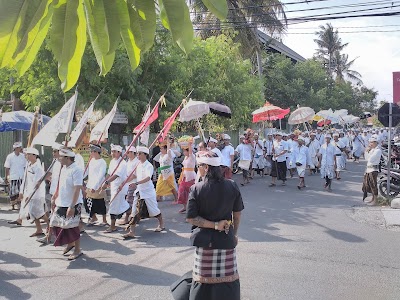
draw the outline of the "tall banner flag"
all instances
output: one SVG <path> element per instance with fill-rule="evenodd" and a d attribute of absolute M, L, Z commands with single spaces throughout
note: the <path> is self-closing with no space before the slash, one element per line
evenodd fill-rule
<path fill-rule="evenodd" d="M 393 103 L 398 104 L 399 106 L 400 102 L 400 72 L 393 72 Z"/>
<path fill-rule="evenodd" d="M 150 130 L 150 126 L 146 127 L 140 137 L 140 142 L 145 145 L 148 146 Z M 149 105 L 142 119 L 142 122 L 144 122 L 148 119 L 149 119 L 151 113 L 150 106 L 151 105 Z"/>
<path fill-rule="evenodd" d="M 164 126 L 163 130 L 162 135 L 159 140 L 161 141 L 165 141 L 164 140 L 173 124 L 175 120 L 181 109 L 181 104 L 174 113 L 168 118 L 164 121 Z"/>
<path fill-rule="evenodd" d="M 63 133 L 69 133 L 71 129 L 77 98 L 77 90 L 74 95 L 68 100 L 57 114 L 42 128 L 34 138 L 32 142 L 31 146 L 38 145 L 49 146 L 53 146 L 57 138 L 58 134 Z"/>
<path fill-rule="evenodd" d="M 148 118 L 142 118 L 145 120 L 138 125 L 134 128 L 133 133 L 138 133 L 142 130 L 146 128 L 151 124 L 158 118 L 159 114 L 158 112 L 160 104 L 166 105 L 165 104 L 165 98 L 163 94 L 153 108 Z M 147 113 L 146 111 L 146 113 L 145 116 Z"/>
<path fill-rule="evenodd" d="M 78 140 L 86 129 L 87 124 L 91 116 L 92 116 L 95 102 L 95 100 L 85 112 L 80 120 L 72 132 L 70 137 L 70 141 L 68 142 L 68 146 L 70 147 L 74 147 L 78 146 L 77 143 Z"/>
<path fill-rule="evenodd" d="M 118 100 L 117 100 L 114 105 L 111 111 L 92 129 L 90 137 L 90 142 L 100 143 L 105 142 L 108 137 L 108 130 L 114 117 L 117 110 L 117 108 Z"/>

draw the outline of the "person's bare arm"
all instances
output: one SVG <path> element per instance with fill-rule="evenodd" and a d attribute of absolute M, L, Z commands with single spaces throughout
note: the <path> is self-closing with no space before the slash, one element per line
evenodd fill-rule
<path fill-rule="evenodd" d="M 10 172 L 10 168 L 5 168 L 5 182 L 8 183 L 9 174 Z"/>
<path fill-rule="evenodd" d="M 224 231 L 226 226 L 229 224 L 229 221 L 225 220 L 220 220 L 222 221 L 217 222 L 213 222 L 205 219 L 199 216 L 198 216 L 194 218 L 186 218 L 187 222 L 195 226 L 202 228 L 206 228 L 215 229 L 215 227 L 216 223 L 218 223 L 218 225 L 217 230 L 222 231 Z"/>
<path fill-rule="evenodd" d="M 73 195 L 73 200 L 70 207 L 67 210 L 67 217 L 72 217 L 74 215 L 75 205 L 76 205 L 78 200 L 79 194 L 82 188 L 82 185 L 77 185 L 79 186 L 74 186 Z"/>
<path fill-rule="evenodd" d="M 234 235 L 237 236 L 238 231 L 240 224 L 241 217 L 241 213 L 240 211 L 238 212 L 233 212 L 233 219 L 234 231 Z"/>

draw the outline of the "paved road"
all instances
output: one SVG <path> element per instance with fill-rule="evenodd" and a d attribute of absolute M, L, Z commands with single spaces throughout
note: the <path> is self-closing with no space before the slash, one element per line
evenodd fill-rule
<path fill-rule="evenodd" d="M 297 179 L 291 179 L 286 187 L 268 188 L 266 182 L 271 179 L 256 178 L 247 186 L 242 188 L 245 206 L 238 250 L 243 299 L 400 299 L 400 233 L 386 229 L 374 219 L 379 213 L 376 208 L 361 209 L 370 213 L 371 222 L 366 222 L 355 213 L 353 206 L 362 205 L 360 198 L 363 164 L 358 165 L 350 163 L 347 172 L 343 174 L 341 182 L 333 182 L 333 193 L 326 192 L 321 188 L 322 180 L 316 176 L 306 178 L 309 189 L 297 191 Z M 82 259 L 69 263 L 60 253 L 63 249 L 50 246 L 41 247 L 29 235 L 33 230 L 33 224 L 20 228 L 10 228 L 5 222 L 15 218 L 15 213 L 10 213 L 3 208 L 0 213 L 0 297 L 12 299 L 65 299 L 73 297 L 77 299 L 172 299 L 169 293 L 169 285 L 191 268 L 193 251 L 189 244 L 189 227 L 183 216 L 176 213 L 178 208 L 169 202 L 162 202 L 161 208 L 167 220 L 168 233 L 156 233 L 152 231 L 156 226 L 155 220 L 144 220 L 136 232 L 141 236 L 137 241 L 122 241 L 118 234 L 106 235 L 98 228 L 88 229 L 82 240 L 84 255 Z"/>

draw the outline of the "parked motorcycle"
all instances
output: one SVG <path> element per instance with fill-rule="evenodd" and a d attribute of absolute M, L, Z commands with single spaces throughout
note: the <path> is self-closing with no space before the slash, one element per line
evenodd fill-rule
<path fill-rule="evenodd" d="M 233 174 L 237 174 L 238 173 L 240 168 L 239 168 L 238 164 L 239 165 L 240 156 L 237 154 L 235 154 L 234 158 L 233 167 L 233 171 L 232 169 Z"/>
<path fill-rule="evenodd" d="M 387 187 L 387 177 L 388 171 L 386 168 L 382 168 L 381 176 L 380 177 L 377 184 L 378 184 L 378 189 L 381 195 L 385 197 L 395 197 L 399 195 L 400 193 L 400 170 L 396 169 L 391 169 L 389 170 L 390 178 L 390 191 L 388 194 Z"/>

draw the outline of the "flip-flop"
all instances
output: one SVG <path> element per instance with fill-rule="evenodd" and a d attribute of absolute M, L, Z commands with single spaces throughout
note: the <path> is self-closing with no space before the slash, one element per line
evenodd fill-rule
<path fill-rule="evenodd" d="M 16 221 L 8 221 L 8 224 L 13 225 L 23 226 L 21 225 L 23 224 Z"/>
<path fill-rule="evenodd" d="M 75 246 L 76 245 L 72 245 L 72 246 L 65 248 L 63 252 L 63 255 L 65 255 L 71 251 Z"/>
<path fill-rule="evenodd" d="M 123 240 L 129 240 L 136 239 L 136 236 L 132 236 L 127 234 L 123 235 L 122 236 Z"/>
<path fill-rule="evenodd" d="M 98 225 L 100 226 L 104 226 L 102 227 L 106 226 L 110 226 L 108 225 L 110 224 L 106 223 L 103 222 Z"/>
<path fill-rule="evenodd" d="M 30 237 L 36 237 L 45 235 L 43 232 L 39 233 L 36 232 L 32 234 L 31 233 Z"/>
<path fill-rule="evenodd" d="M 104 231 L 102 232 L 107 233 L 112 233 L 118 231 L 117 227 L 116 229 L 110 230 L 112 229 L 107 229 Z"/>
<path fill-rule="evenodd" d="M 165 227 L 160 228 L 162 227 L 158 227 L 153 231 L 156 232 L 160 232 L 165 231 Z"/>
<path fill-rule="evenodd" d="M 77 254 L 71 254 L 68 258 L 69 261 L 72 261 L 78 258 L 83 255 L 83 252 L 81 252 Z"/>

